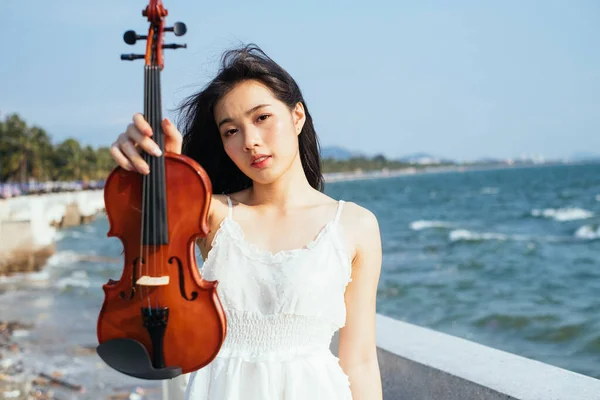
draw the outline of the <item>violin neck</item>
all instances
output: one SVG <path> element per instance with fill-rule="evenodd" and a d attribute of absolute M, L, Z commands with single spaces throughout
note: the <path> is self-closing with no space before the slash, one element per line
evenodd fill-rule
<path fill-rule="evenodd" d="M 150 167 L 150 173 L 144 176 L 143 183 L 142 241 L 142 245 L 163 245 L 168 244 L 168 229 L 166 195 L 165 163 L 164 150 L 164 136 L 161 125 L 162 117 L 162 110 L 160 76 L 160 66 L 145 66 L 144 101 L 144 115 L 152 130 L 153 134 L 152 138 L 158 145 L 163 152 L 163 156 L 157 157 L 144 152 L 144 158 Z"/>

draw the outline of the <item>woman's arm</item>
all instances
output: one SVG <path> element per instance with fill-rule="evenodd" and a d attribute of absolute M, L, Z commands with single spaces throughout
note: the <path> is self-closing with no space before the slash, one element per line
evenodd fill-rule
<path fill-rule="evenodd" d="M 376 296 L 382 261 L 382 254 L 380 232 L 378 222 L 374 214 L 361 207 L 357 207 L 352 230 L 355 236 L 352 241 L 356 244 L 356 250 L 352 265 L 352 280 L 346 288 L 345 300 L 347 313 L 346 324 L 339 332 L 339 352 L 340 364 L 345 373 L 349 376 L 353 400 L 382 400 L 382 387 L 376 348 Z"/>
<path fill-rule="evenodd" d="M 228 204 L 225 195 L 212 194 L 207 218 L 209 226 L 211 230 L 206 237 L 201 237 L 197 238 L 196 243 L 200 248 L 203 260 L 207 260 L 206 259 L 210 250 L 210 245 L 221 221 L 228 213 Z"/>

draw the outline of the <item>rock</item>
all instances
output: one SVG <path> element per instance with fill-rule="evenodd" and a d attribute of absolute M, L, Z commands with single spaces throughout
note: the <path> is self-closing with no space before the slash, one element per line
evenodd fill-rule
<path fill-rule="evenodd" d="M 8 199 L 0 202 L 0 275 L 11 274 L 21 272 L 36 272 L 40 270 L 51 255 L 55 253 L 56 228 L 64 228 L 92 222 L 104 209 L 103 190 L 68 193 L 48 194 Z"/>
<path fill-rule="evenodd" d="M 81 216 L 77 204 L 73 203 L 66 206 L 65 214 L 62 219 L 60 226 L 64 228 L 74 226 L 80 225 L 82 217 Z"/>
<path fill-rule="evenodd" d="M 40 271 L 45 264 L 49 257 L 55 253 L 56 247 L 54 243 L 37 249 L 35 249 L 27 246 L 0 253 L 0 275 L 10 275 L 15 273 L 30 272 L 35 272 Z"/>

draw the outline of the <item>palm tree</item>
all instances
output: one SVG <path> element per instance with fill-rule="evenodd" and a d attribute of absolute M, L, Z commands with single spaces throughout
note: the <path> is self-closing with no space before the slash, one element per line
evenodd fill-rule
<path fill-rule="evenodd" d="M 51 157 L 54 150 L 49 137 L 43 129 L 34 126 L 30 130 L 31 141 L 33 142 L 32 150 L 28 159 L 29 169 L 31 170 L 31 174 L 36 180 L 41 181 L 49 179 L 52 166 Z"/>
<path fill-rule="evenodd" d="M 54 162 L 57 169 L 57 173 L 54 178 L 65 180 L 78 180 L 82 179 L 82 173 L 85 169 L 85 161 L 84 154 L 78 141 L 72 138 L 69 138 L 62 142 L 56 149 L 54 156 Z"/>
<path fill-rule="evenodd" d="M 23 184 L 27 179 L 28 174 L 27 167 L 28 158 L 32 155 L 35 144 L 31 142 L 31 134 L 25 122 L 16 114 L 12 114 L 7 116 L 2 125 L 0 140 L 0 159 L 2 162 L 2 180 L 12 180 L 16 177 L 20 177 L 20 180 Z"/>

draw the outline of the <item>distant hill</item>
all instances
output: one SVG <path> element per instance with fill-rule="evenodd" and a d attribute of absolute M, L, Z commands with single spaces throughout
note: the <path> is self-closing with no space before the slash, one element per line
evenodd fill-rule
<path fill-rule="evenodd" d="M 600 160 L 600 154 L 598 154 L 587 152 L 578 152 L 573 154 L 570 158 L 571 160 L 576 161 L 583 161 Z"/>
<path fill-rule="evenodd" d="M 421 152 L 419 153 L 415 153 L 403 156 L 397 160 L 407 163 L 416 164 L 425 164 L 448 163 L 453 163 L 456 161 L 445 158 L 436 156 L 426 153 Z"/>
<path fill-rule="evenodd" d="M 340 146 L 326 146 L 321 149 L 322 158 L 326 159 L 330 158 L 343 161 L 354 157 L 358 157 L 362 156 L 368 158 L 374 157 L 376 155 L 367 155 L 357 151 L 353 151 Z M 399 161 L 404 163 L 419 164 L 453 163 L 456 161 L 450 159 L 434 156 L 423 152 L 411 154 L 394 159 L 395 161 Z"/>
<path fill-rule="evenodd" d="M 323 159 L 332 158 L 338 160 L 347 160 L 353 157 L 358 157 L 364 154 L 355 151 L 351 151 L 347 149 L 340 146 L 324 146 L 321 150 L 321 156 Z"/>

